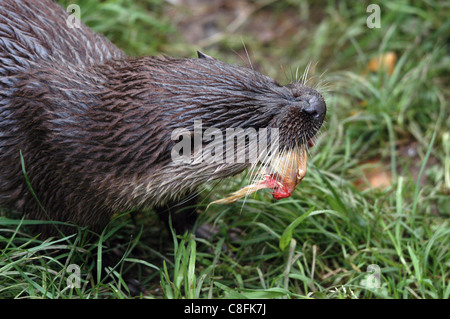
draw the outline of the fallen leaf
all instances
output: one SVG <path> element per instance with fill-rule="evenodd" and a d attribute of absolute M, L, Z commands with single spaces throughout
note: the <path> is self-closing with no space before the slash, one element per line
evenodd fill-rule
<path fill-rule="evenodd" d="M 372 188 L 378 188 L 383 189 L 389 186 L 392 181 L 392 177 L 390 171 L 386 169 L 384 164 L 382 163 L 380 159 L 373 159 L 368 161 L 361 164 L 362 168 L 362 172 L 363 176 L 354 183 L 357 188 L 361 190 L 366 190 Z"/>
<path fill-rule="evenodd" d="M 373 72 L 377 72 L 382 68 L 387 71 L 389 75 L 392 75 L 396 63 L 397 57 L 396 53 L 392 52 L 387 52 L 371 59 L 368 65 L 368 70 Z"/>

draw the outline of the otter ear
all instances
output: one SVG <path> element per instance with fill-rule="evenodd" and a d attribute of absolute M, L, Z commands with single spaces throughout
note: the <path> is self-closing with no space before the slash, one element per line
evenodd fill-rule
<path fill-rule="evenodd" d="M 197 51 L 198 58 L 201 59 L 214 59 L 214 58 L 200 51 Z"/>

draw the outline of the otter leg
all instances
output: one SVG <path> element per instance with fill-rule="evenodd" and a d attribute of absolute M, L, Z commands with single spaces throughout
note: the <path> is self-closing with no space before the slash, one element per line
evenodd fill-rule
<path fill-rule="evenodd" d="M 169 215 L 171 220 L 172 226 L 177 234 L 182 234 L 187 231 L 191 231 L 193 228 L 197 219 L 198 215 L 196 211 L 197 196 L 190 195 L 188 198 L 178 201 L 169 202 L 163 206 L 159 206 L 154 208 L 159 217 L 167 226 L 169 229 Z"/>
<path fill-rule="evenodd" d="M 154 208 L 159 217 L 166 225 L 169 230 L 169 216 L 171 217 L 172 227 L 175 230 L 176 234 L 182 234 L 187 231 L 192 231 L 195 225 L 198 215 L 196 206 L 198 197 L 192 195 L 181 201 L 170 202 L 165 205 Z M 219 234 L 220 230 L 219 226 L 207 223 L 196 226 L 195 233 L 197 237 L 206 239 L 212 241 Z M 228 235 L 230 239 L 235 242 L 239 242 L 243 233 L 240 229 L 234 228 L 229 230 Z"/>

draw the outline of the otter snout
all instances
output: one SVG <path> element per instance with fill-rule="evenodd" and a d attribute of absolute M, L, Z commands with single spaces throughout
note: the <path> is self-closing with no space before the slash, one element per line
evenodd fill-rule
<path fill-rule="evenodd" d="M 320 93 L 313 89 L 302 84 L 296 83 L 283 86 L 284 107 L 280 108 L 280 112 L 274 122 L 274 127 L 278 127 L 280 131 L 280 140 L 283 146 L 290 148 L 300 145 L 312 145 L 311 140 L 321 127 L 325 118 L 327 109 L 325 100 Z"/>
<path fill-rule="evenodd" d="M 311 117 L 320 122 L 320 124 L 322 123 L 325 117 L 326 113 L 326 105 L 324 101 L 321 97 L 315 96 L 311 96 L 307 101 L 308 105 L 302 109 L 302 112 L 306 113 L 306 115 Z"/>

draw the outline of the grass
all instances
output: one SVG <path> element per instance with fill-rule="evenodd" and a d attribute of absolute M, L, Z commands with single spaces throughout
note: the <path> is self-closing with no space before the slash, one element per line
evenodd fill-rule
<path fill-rule="evenodd" d="M 253 65 L 283 83 L 289 82 L 298 66 L 302 71 L 310 61 L 317 62 L 310 72 L 311 84 L 326 82 L 319 85 L 326 98 L 328 107 L 327 121 L 316 146 L 312 149 L 307 176 L 291 198 L 274 202 L 268 192 L 261 191 L 242 202 L 226 206 L 212 205 L 206 210 L 207 204 L 239 188 L 247 182 L 245 174 L 228 180 L 204 195 L 197 209 L 202 213 L 199 222 L 216 225 L 220 230 L 215 241 L 207 241 L 188 234 L 176 237 L 164 228 L 151 211 L 138 214 L 124 214 L 114 219 L 101 235 L 88 242 L 89 232 L 80 228 L 78 235 L 42 240 L 28 229 L 32 221 L 0 217 L 0 298 L 129 298 L 130 292 L 146 298 L 450 298 L 449 265 L 450 159 L 449 106 L 449 56 L 446 41 L 450 32 L 448 2 L 431 0 L 420 4 L 413 1 L 382 2 L 381 29 L 368 29 L 365 24 L 367 3 L 325 1 L 309 4 L 292 1 L 271 1 L 248 3 L 253 9 L 252 19 L 264 13 L 282 17 L 289 12 L 295 13 L 301 26 L 295 34 L 272 45 L 261 44 L 252 33 L 225 32 L 201 49 L 185 43 L 175 27 L 163 14 L 170 5 L 162 1 L 110 1 L 99 2 L 80 1 L 82 19 L 97 31 L 104 33 L 131 55 L 166 53 L 192 57 L 197 48 L 227 62 L 242 64 L 242 40 L 249 50 Z M 384 70 L 368 71 L 368 64 L 374 57 L 393 51 L 398 57 L 391 75 Z M 385 188 L 361 187 L 371 181 L 364 172 L 373 165 L 391 177 Z M 67 281 L 72 273 L 66 271 L 70 264 L 79 265 L 79 288 L 69 288 Z M 240 241 L 234 241 L 231 230 L 241 230 Z M 130 278 L 138 280 L 140 285 L 130 285 Z"/>

